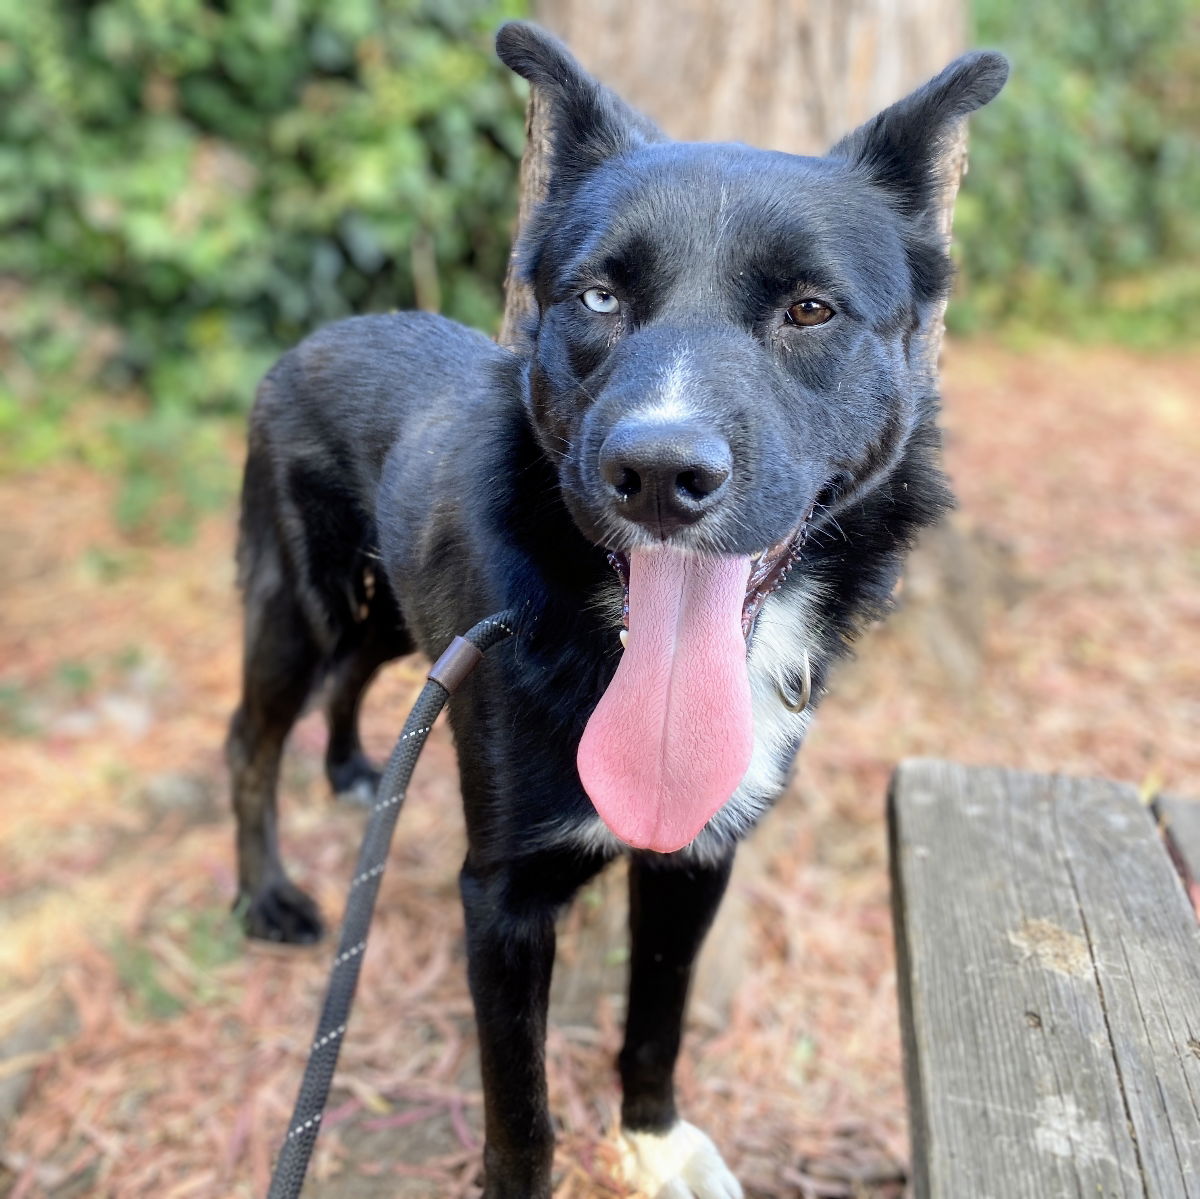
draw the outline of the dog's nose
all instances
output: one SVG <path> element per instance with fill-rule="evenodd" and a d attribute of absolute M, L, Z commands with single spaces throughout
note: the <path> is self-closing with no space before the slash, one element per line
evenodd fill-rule
<path fill-rule="evenodd" d="M 599 462 L 601 475 L 623 516 L 664 537 L 679 528 L 697 521 L 717 503 L 732 473 L 732 453 L 726 440 L 711 430 L 691 425 L 626 421 L 618 424 L 600 448 Z"/>

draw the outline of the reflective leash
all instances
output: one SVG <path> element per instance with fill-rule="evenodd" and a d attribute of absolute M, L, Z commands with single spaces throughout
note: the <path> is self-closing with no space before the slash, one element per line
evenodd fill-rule
<path fill-rule="evenodd" d="M 477 665 L 486 651 L 515 633 L 515 612 L 506 610 L 485 619 L 454 640 L 433 666 L 385 768 L 367 825 L 347 901 L 339 944 L 333 963 L 325 1000 L 289 1127 L 272 1179 L 267 1199 L 295 1199 L 300 1193 L 316 1140 L 349 1017 L 367 941 L 370 924 L 395 825 L 415 764 L 434 722 L 450 696 Z"/>

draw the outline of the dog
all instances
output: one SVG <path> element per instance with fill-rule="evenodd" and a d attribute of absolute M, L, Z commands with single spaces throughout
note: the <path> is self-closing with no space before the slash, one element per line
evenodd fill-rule
<path fill-rule="evenodd" d="M 498 32 L 498 57 L 540 91 L 551 118 L 549 191 L 520 238 L 518 266 L 536 298 L 526 350 L 516 353 L 435 314 L 354 317 L 321 330 L 279 360 L 260 385 L 251 419 L 237 552 L 245 610 L 244 690 L 227 739 L 237 825 L 239 905 L 250 936 L 304 944 L 323 932 L 316 906 L 288 877 L 279 855 L 275 793 L 282 743 L 318 680 L 329 681 L 327 774 L 335 792 L 371 794 L 379 777 L 358 742 L 357 713 L 363 692 L 382 663 L 417 650 L 435 658 L 456 634 L 501 608 L 519 613 L 517 635 L 492 652 L 450 702 L 469 846 L 460 879 L 485 1099 L 484 1196 L 549 1199 L 553 1140 L 544 1073 L 544 1038 L 557 915 L 579 887 L 618 854 L 629 855 L 631 943 L 628 1018 L 619 1062 L 623 1151 L 630 1183 L 651 1194 L 724 1199 L 743 1193 L 710 1139 L 679 1117 L 672 1086 L 692 965 L 724 892 L 737 844 L 780 794 L 830 668 L 862 626 L 885 612 L 907 548 L 951 501 L 941 468 L 935 379 L 921 346 L 940 314 L 952 273 L 936 218 L 944 145 L 961 119 L 997 95 L 1009 70 L 1002 55 L 971 53 L 840 141 L 824 158 L 804 158 L 737 145 L 676 143 L 583 71 L 564 46 L 534 25 L 513 22 Z"/>

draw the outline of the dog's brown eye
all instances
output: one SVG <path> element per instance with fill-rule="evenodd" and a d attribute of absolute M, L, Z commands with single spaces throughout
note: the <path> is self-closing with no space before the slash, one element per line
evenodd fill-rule
<path fill-rule="evenodd" d="M 786 318 L 792 324 L 805 327 L 820 325 L 829 321 L 834 315 L 834 310 L 828 305 L 821 301 L 814 299 L 805 299 L 791 306 L 787 311 Z"/>

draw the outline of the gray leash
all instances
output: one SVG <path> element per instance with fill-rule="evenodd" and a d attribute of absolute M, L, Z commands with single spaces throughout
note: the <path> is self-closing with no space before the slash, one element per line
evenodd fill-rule
<path fill-rule="evenodd" d="M 416 701 L 383 774 L 365 832 L 347 902 L 338 949 L 333 962 L 325 1000 L 288 1131 L 273 1174 L 268 1199 L 296 1199 L 301 1190 L 319 1130 L 354 997 L 371 920 L 395 825 L 416 761 L 435 720 L 451 694 L 473 670 L 487 650 L 515 633 L 515 611 L 503 611 L 476 624 L 464 636 L 456 638 L 429 671 L 429 679 Z"/>

